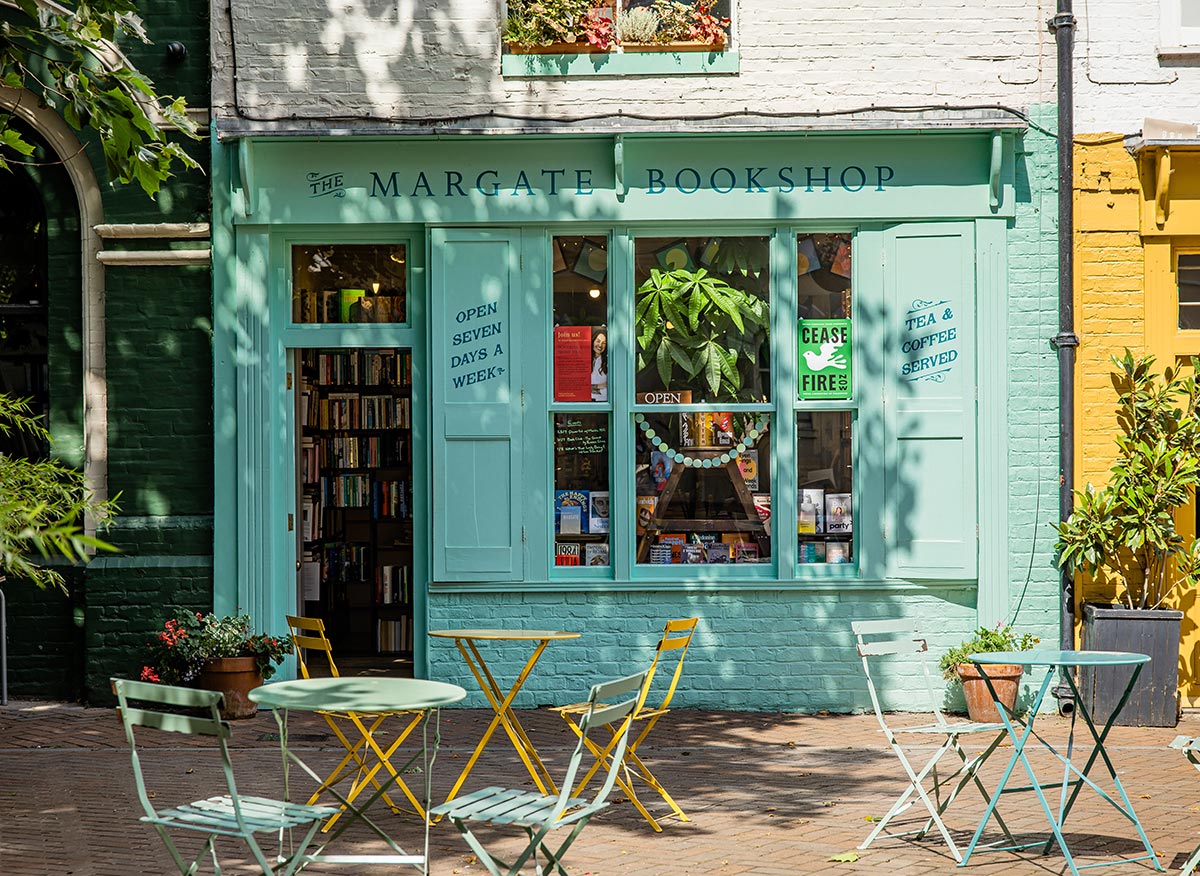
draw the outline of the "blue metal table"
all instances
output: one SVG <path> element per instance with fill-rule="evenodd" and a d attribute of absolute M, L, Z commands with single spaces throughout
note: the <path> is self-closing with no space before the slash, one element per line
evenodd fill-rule
<path fill-rule="evenodd" d="M 1001 703 L 990 680 L 981 672 L 1013 744 L 1013 752 L 959 866 L 967 865 L 1002 794 L 1034 790 L 1050 825 L 1052 836 L 1045 840 L 1044 855 L 1056 841 L 1071 873 L 1079 876 L 1079 870 L 1063 835 L 1063 826 L 1081 790 L 1086 784 L 1132 823 L 1145 850 L 1145 855 L 1084 865 L 1088 868 L 1148 860 L 1158 872 L 1163 870 L 1104 747 L 1104 742 L 1117 716 L 1126 703 L 1143 666 L 1150 660 L 1149 655 L 1123 652 L 1037 650 L 1013 652 L 991 652 L 972 655 L 969 659 L 978 665 L 1011 664 L 1045 668 L 1045 675 L 1027 715 L 1021 719 Z M 1102 729 L 1098 732 L 1072 672 L 1062 672 L 1075 698 L 1066 750 L 1061 752 L 1034 730 L 1035 720 L 1052 682 L 1062 668 L 1133 666 L 1133 671 L 1121 698 Z M 1061 782 L 1043 782 L 1038 779 L 1025 751 L 1026 745 L 1032 737 L 1064 765 Z M 1076 764 L 1080 760 L 1075 751 L 1076 718 L 1082 718 L 1093 743 L 1081 770 Z M 1088 776 L 1098 759 L 1102 761 L 1119 797 L 1119 802 Z M 1018 763 L 1023 766 L 1031 784 L 1019 787 L 1005 787 Z M 1043 791 L 1047 788 L 1058 789 L 1057 814 Z M 1004 847 L 988 846 L 991 850 L 1029 848 L 1043 843 L 1039 842 Z"/>

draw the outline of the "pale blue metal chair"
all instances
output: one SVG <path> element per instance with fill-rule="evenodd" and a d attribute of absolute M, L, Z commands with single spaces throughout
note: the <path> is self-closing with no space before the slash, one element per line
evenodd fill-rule
<path fill-rule="evenodd" d="M 948 722 L 938 706 L 944 687 L 934 685 L 934 676 L 929 667 L 927 642 L 912 620 L 852 621 L 852 626 L 874 710 L 882 731 L 902 766 L 908 782 L 903 792 L 858 848 L 865 849 L 881 835 L 895 838 L 909 836 L 923 838 L 935 825 L 957 862 L 962 863 L 962 856 L 943 820 L 943 815 L 964 787 L 973 782 L 986 802 L 991 803 L 991 796 L 978 777 L 978 770 L 1006 736 L 1004 723 L 981 723 L 966 721 Z M 893 727 L 885 714 L 871 669 L 872 660 L 889 656 L 909 657 L 919 663 L 927 697 L 924 704 L 915 696 L 916 704 L 923 706 L 920 713 L 931 718 L 920 723 Z M 897 833 L 885 832 L 890 822 L 919 801 L 930 815 L 921 828 Z M 941 744 L 921 769 L 916 768 L 900 740 L 905 737 L 906 744 L 926 743 L 941 738 Z M 989 739 L 981 754 L 971 757 L 961 748 L 960 737 L 977 734 Z M 939 775 L 937 767 L 942 757 L 952 751 L 960 763 L 950 774 Z M 1014 839 L 997 811 L 996 819 L 1008 840 Z M 914 696 L 907 695 L 905 704 L 914 706 Z M 943 789 L 952 786 L 951 790 L 943 797 Z"/>
<path fill-rule="evenodd" d="M 540 850 L 547 860 L 547 867 L 537 867 L 539 875 L 556 869 L 560 876 L 569 876 L 561 862 L 563 856 L 592 817 L 608 805 L 607 798 L 615 783 L 618 770 L 624 769 L 624 758 L 632 715 L 638 702 L 647 673 L 643 672 L 628 677 L 594 685 L 587 699 L 588 709 L 578 721 L 580 736 L 557 795 L 493 786 L 456 798 L 430 810 L 432 817 L 446 816 L 452 821 L 492 876 L 518 876 L 524 864 Z M 608 725 L 614 732 L 614 744 L 605 779 L 597 794 L 590 799 L 570 796 L 591 729 Z M 471 824 L 521 827 L 528 835 L 528 844 L 511 864 L 501 860 L 489 852 L 470 828 Z M 552 850 L 544 843 L 551 831 L 567 827 L 571 830 L 557 850 Z"/>
<path fill-rule="evenodd" d="M 304 861 L 304 855 L 322 821 L 339 812 L 337 807 L 303 805 L 273 799 L 238 795 L 227 742 L 231 735 L 230 726 L 219 718 L 222 693 L 114 678 L 113 688 L 118 700 L 118 711 L 130 749 L 138 798 L 145 813 L 138 819 L 157 830 L 182 876 L 196 875 L 206 854 L 211 857 L 214 873 L 219 876 L 221 869 L 214 843 L 219 836 L 242 839 L 265 876 L 291 876 Z M 168 786 L 149 793 L 145 780 L 136 737 L 139 728 L 210 737 L 216 749 L 194 749 L 197 758 L 208 752 L 219 755 L 228 793 L 193 802 L 156 806 L 150 799 L 167 799 Z M 289 856 L 268 856 L 258 842 L 257 834 L 273 835 L 280 844 L 292 830 L 299 835 Z M 206 838 L 196 856 L 189 862 L 176 844 L 171 832 L 175 830 L 201 834 Z"/>

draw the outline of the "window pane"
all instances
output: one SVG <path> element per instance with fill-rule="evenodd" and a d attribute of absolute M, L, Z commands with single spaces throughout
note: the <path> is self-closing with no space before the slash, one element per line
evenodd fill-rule
<path fill-rule="evenodd" d="M 851 236 L 844 234 L 814 234 L 798 236 L 798 314 L 801 319 L 814 319 L 851 318 Z"/>
<path fill-rule="evenodd" d="M 1181 24 L 1184 27 L 1200 27 L 1200 0 L 1180 0 Z"/>
<path fill-rule="evenodd" d="M 554 315 L 554 402 L 607 402 L 608 373 L 607 360 L 608 257 L 606 237 L 554 237 L 551 242 L 553 271 Z"/>
<path fill-rule="evenodd" d="M 292 319 L 296 323 L 397 323 L 406 321 L 406 249 L 405 245 L 381 244 L 356 245 L 334 244 L 293 246 L 293 286 Z"/>
<path fill-rule="evenodd" d="M 555 467 L 555 501 L 554 506 L 555 564 L 559 566 L 609 566 L 609 450 L 607 414 L 572 413 L 554 415 Z"/>
<path fill-rule="evenodd" d="M 637 563 L 657 564 L 769 563 L 771 555 L 770 530 L 771 490 L 769 418 L 766 414 L 714 413 L 666 413 L 635 416 Z"/>
<path fill-rule="evenodd" d="M 637 337 L 637 393 L 680 391 L 686 396 L 680 403 L 719 402 L 756 402 L 768 400 L 770 381 L 769 338 L 769 237 L 741 237 L 641 238 L 635 243 L 635 330 Z"/>
<path fill-rule="evenodd" d="M 798 563 L 847 563 L 853 561 L 853 528 L 854 510 L 852 468 L 852 414 L 848 411 L 805 411 L 797 413 L 798 531 Z"/>
<path fill-rule="evenodd" d="M 1177 275 L 1179 290 L 1179 329 L 1200 329 L 1200 254 L 1186 254 L 1178 256 L 1178 268 Z"/>

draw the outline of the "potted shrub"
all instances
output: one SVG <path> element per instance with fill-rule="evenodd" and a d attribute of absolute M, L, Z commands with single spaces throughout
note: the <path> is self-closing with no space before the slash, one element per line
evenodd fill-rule
<path fill-rule="evenodd" d="M 180 610 L 148 644 L 149 657 L 140 674 L 141 680 L 169 684 L 197 686 L 204 689 L 221 691 L 225 698 L 221 716 L 234 719 L 252 717 L 258 708 L 248 697 L 249 692 L 274 675 L 276 668 L 293 649 L 290 639 L 252 633 L 249 615 L 218 616 Z"/>
<path fill-rule="evenodd" d="M 1181 589 L 1194 586 L 1200 578 L 1200 539 L 1187 543 L 1176 528 L 1176 513 L 1190 502 L 1200 481 L 1200 422 L 1196 418 L 1200 387 L 1195 377 L 1169 366 L 1160 377 L 1153 370 L 1154 356 L 1136 357 L 1127 349 L 1122 357 L 1113 357 L 1112 382 L 1117 394 L 1117 454 L 1107 486 L 1076 491 L 1076 508 L 1068 520 L 1058 524 L 1058 565 L 1073 574 L 1081 573 L 1115 590 L 1115 604 L 1088 603 L 1084 607 L 1083 645 L 1084 649 L 1134 651 L 1152 656 L 1116 723 L 1134 726 L 1174 726 L 1178 718 L 1178 668 L 1182 612 L 1172 609 L 1171 602 Z M 1114 668 L 1094 671 L 1081 678 L 1080 692 L 1092 699 L 1092 715 L 1104 722 L 1117 704 L 1131 670 Z"/>
<path fill-rule="evenodd" d="M 978 722 L 993 723 L 1001 720 L 981 671 L 987 674 L 1001 703 L 1011 711 L 1015 706 L 1023 667 L 1019 664 L 1000 664 L 980 666 L 969 661 L 969 655 L 988 652 L 1021 651 L 1031 649 L 1041 640 L 1029 633 L 1017 634 L 1011 625 L 998 625 L 994 628 L 979 627 L 971 638 L 952 648 L 942 656 L 939 663 L 944 679 L 961 682 L 970 720 Z"/>

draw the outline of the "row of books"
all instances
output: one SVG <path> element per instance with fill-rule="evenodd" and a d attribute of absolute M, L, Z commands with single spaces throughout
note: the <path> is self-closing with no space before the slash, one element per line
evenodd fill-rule
<path fill-rule="evenodd" d="M 567 490 L 555 490 L 554 512 L 555 532 L 564 535 L 587 534 L 603 534 L 609 532 L 609 491 Z"/>
<path fill-rule="evenodd" d="M 610 562 L 609 546 L 607 542 L 600 542 L 581 544 L 577 542 L 556 542 L 555 549 L 555 566 L 608 566 Z"/>
<path fill-rule="evenodd" d="M 364 473 L 342 473 L 322 476 L 318 482 L 319 498 L 326 506 L 336 508 L 370 508 L 374 516 L 405 519 L 410 516 L 411 508 L 408 492 L 409 486 L 407 480 L 381 480 Z"/>
<path fill-rule="evenodd" d="M 343 583 L 370 580 L 374 575 L 369 552 L 366 546 L 358 545 L 338 545 L 327 547 L 321 554 L 320 568 L 322 580 L 326 582 L 339 582 Z"/>
<path fill-rule="evenodd" d="M 839 493 L 827 492 L 821 489 L 801 489 L 798 496 L 798 534 L 850 534 L 853 530 L 852 497 L 850 493 Z"/>
<path fill-rule="evenodd" d="M 306 483 L 315 483 L 322 468 L 394 467 L 404 465 L 408 454 L 406 438 L 402 435 L 363 436 L 359 435 L 335 435 L 316 439 L 306 438 L 301 441 L 301 456 L 303 476 Z"/>
<path fill-rule="evenodd" d="M 405 652 L 413 650 L 413 626 L 411 617 L 404 617 L 397 620 L 378 620 L 377 647 L 380 652 Z"/>
<path fill-rule="evenodd" d="M 379 570 L 377 600 L 380 604 L 391 605 L 412 605 L 412 595 L 409 569 L 407 565 L 382 565 Z"/>
<path fill-rule="evenodd" d="M 407 397 L 400 397 L 389 395 L 365 395 L 351 392 L 330 393 L 324 396 L 307 391 L 303 395 L 302 403 L 305 414 L 302 425 L 323 429 L 374 429 L 411 428 L 411 400 Z"/>
<path fill-rule="evenodd" d="M 728 532 L 724 533 L 664 533 L 657 536 L 656 542 L 649 546 L 648 559 L 651 564 L 709 564 L 754 563 L 764 562 L 767 558 L 761 557 L 758 543 L 748 540 L 744 533 Z"/>
<path fill-rule="evenodd" d="M 836 563 L 850 563 L 852 551 L 851 543 L 846 541 L 827 539 L 817 539 L 813 540 L 801 539 L 798 543 L 798 562 L 805 564 Z"/>
<path fill-rule="evenodd" d="M 317 382 L 324 385 L 335 384 L 387 385 L 407 387 L 411 385 L 411 354 L 392 351 L 360 350 L 356 351 L 326 352 L 313 354 Z"/>

